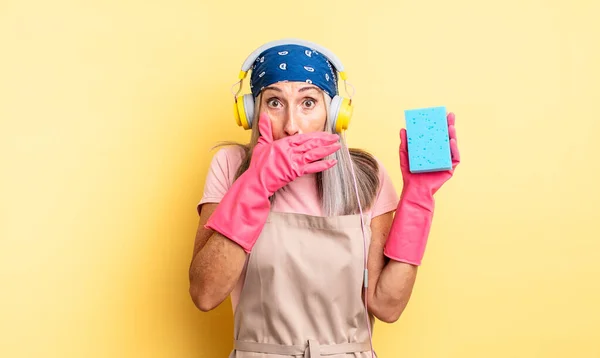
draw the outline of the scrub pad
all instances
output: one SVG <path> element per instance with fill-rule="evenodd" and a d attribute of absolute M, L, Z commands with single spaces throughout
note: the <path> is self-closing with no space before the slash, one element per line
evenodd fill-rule
<path fill-rule="evenodd" d="M 407 135 L 408 146 L 409 168 L 411 173 L 432 172 L 450 170 L 452 165 L 448 129 L 446 107 L 431 107 L 427 108 L 405 110 L 406 131 Z"/>

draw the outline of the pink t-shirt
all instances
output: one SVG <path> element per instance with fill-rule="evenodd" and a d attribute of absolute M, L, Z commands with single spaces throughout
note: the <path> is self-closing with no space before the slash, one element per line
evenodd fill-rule
<path fill-rule="evenodd" d="M 198 210 L 203 203 L 219 203 L 233 182 L 237 171 L 243 159 L 243 149 L 235 146 L 228 146 L 218 150 L 212 160 L 206 180 L 202 199 L 198 205 Z M 278 191 L 272 210 L 278 212 L 285 212 L 303 214 L 315 216 L 323 216 L 322 210 L 318 197 L 315 174 L 300 177 L 290 183 L 282 190 Z M 390 177 L 379 161 L 379 178 L 380 186 L 373 204 L 369 210 L 363 210 L 364 216 L 373 218 L 379 215 L 395 210 L 399 199 Z M 235 311 L 243 284 L 246 266 L 243 271 L 236 285 L 231 293 L 231 299 L 234 312 Z"/>

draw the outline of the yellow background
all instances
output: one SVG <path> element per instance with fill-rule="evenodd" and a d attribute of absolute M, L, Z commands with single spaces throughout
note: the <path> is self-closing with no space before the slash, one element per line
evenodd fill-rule
<path fill-rule="evenodd" d="M 290 36 L 306 38 L 328 47 L 343 60 L 356 91 L 356 109 L 348 136 L 351 145 L 368 149 L 383 161 L 400 190 L 401 178 L 397 162 L 398 131 L 404 124 L 403 109 L 443 105 L 455 112 L 462 160 L 454 178 L 437 194 L 437 210 L 427 252 L 411 302 L 398 323 L 376 325 L 374 343 L 381 357 L 581 357 L 600 357 L 600 188 L 600 120 L 598 108 L 600 97 L 599 3 L 595 1 L 372 1 L 233 2 L 201 1 L 5 1 L 0 2 L 0 150 L 1 156 L 0 215 L 0 357 L 226 357 L 231 347 L 232 318 L 229 300 L 209 314 L 196 310 L 189 297 L 187 273 L 197 221 L 194 204 L 200 199 L 211 154 L 209 148 L 219 140 L 246 140 L 249 135 L 233 123 L 230 88 L 246 55 L 264 42 Z"/>

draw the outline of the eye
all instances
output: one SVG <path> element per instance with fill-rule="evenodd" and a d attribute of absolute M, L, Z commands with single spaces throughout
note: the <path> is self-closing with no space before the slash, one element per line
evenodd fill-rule
<path fill-rule="evenodd" d="M 303 103 L 304 108 L 314 108 L 312 107 L 316 106 L 316 100 L 312 98 L 307 98 Z"/>
<path fill-rule="evenodd" d="M 276 108 L 281 106 L 281 102 L 276 98 L 271 98 L 267 100 L 267 104 L 268 106 Z"/>

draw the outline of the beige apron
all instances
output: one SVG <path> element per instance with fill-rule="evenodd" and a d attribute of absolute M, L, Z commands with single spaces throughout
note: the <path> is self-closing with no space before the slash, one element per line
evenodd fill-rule
<path fill-rule="evenodd" d="M 234 348 L 228 358 L 287 358 L 291 357 L 302 358 L 371 358 L 369 336 L 362 297 L 363 281 L 364 244 L 359 215 L 320 217 L 299 214 L 271 212 L 262 232 L 249 257 L 245 279 L 234 317 Z M 372 237 L 368 218 L 364 226 L 368 241 Z"/>

